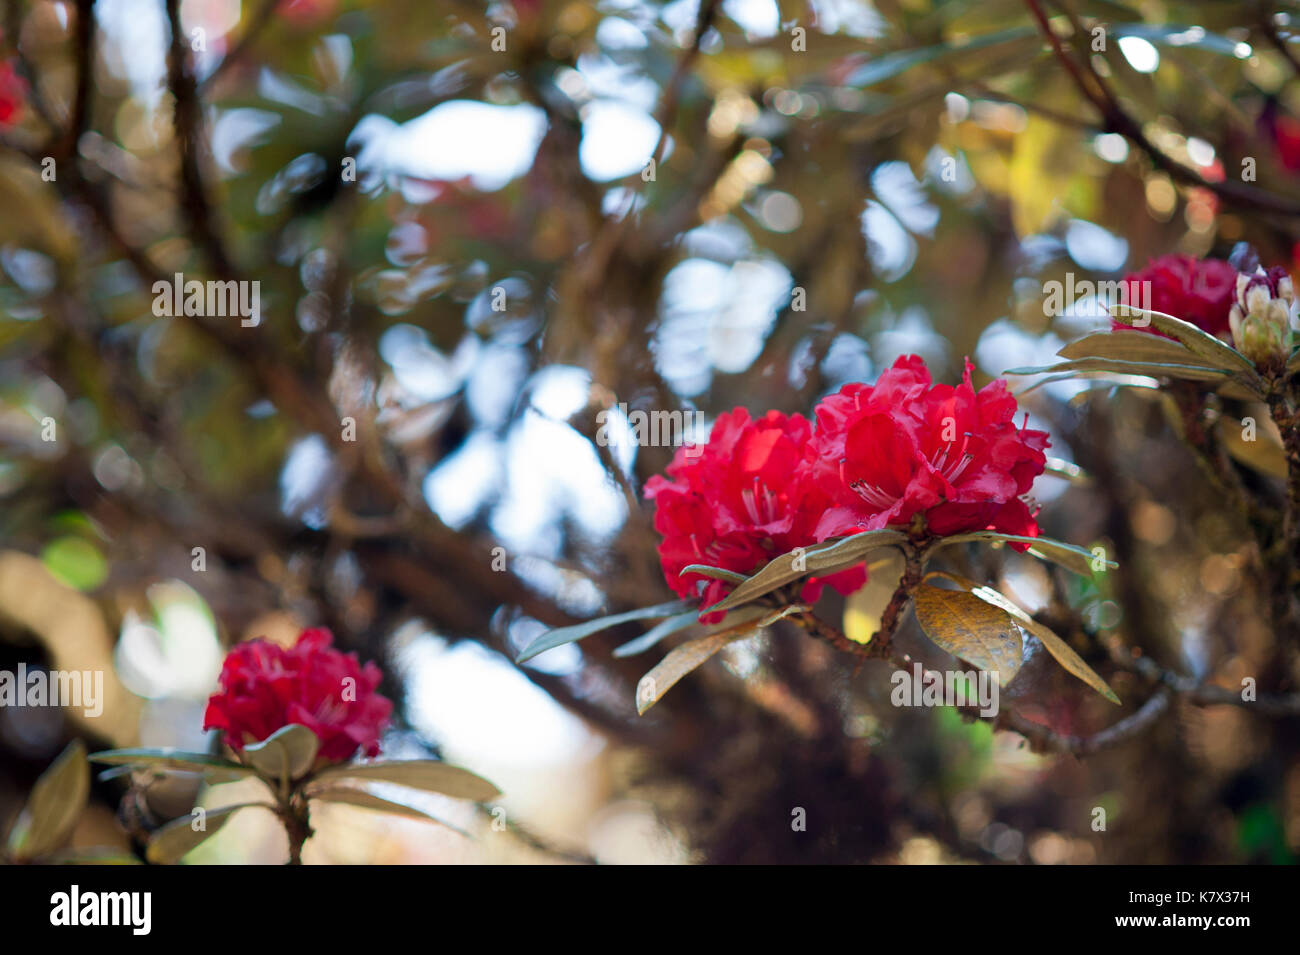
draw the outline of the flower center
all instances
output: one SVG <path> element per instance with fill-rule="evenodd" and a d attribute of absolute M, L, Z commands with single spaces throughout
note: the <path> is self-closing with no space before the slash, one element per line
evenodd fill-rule
<path fill-rule="evenodd" d="M 753 524 L 762 525 L 773 522 L 778 517 L 779 497 L 762 483 L 760 477 L 754 477 L 750 488 L 742 488 L 741 497 L 745 507 L 747 515 Z"/>
<path fill-rule="evenodd" d="M 929 459 L 930 463 L 939 474 L 950 484 L 954 483 L 968 467 L 975 455 L 968 451 L 970 433 L 964 433 L 960 448 L 954 456 L 952 453 L 955 442 L 950 442 L 934 452 Z M 841 479 L 869 505 L 886 511 L 897 503 L 902 494 L 893 494 L 876 485 L 869 484 L 864 480 L 850 481 L 845 472 L 845 460 L 841 458 L 840 465 Z"/>

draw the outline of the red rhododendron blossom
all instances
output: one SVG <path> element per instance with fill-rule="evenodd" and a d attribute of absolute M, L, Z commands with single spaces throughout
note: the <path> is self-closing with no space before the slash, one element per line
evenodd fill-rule
<path fill-rule="evenodd" d="M 703 564 L 750 575 L 778 555 L 815 543 L 814 527 L 831 500 L 810 481 L 812 462 L 807 454 L 812 427 L 806 418 L 772 411 L 755 421 L 744 408 L 738 408 L 717 418 L 707 445 L 680 448 L 667 469 L 668 478 L 656 476 L 647 481 L 645 496 L 656 501 L 655 527 L 664 537 L 658 551 L 668 585 L 685 598 L 697 596 L 703 583 L 702 608 L 721 600 L 731 585 L 702 575 L 679 573 L 690 564 Z M 827 582 L 844 595 L 860 588 L 867 578 L 864 565 L 805 582 L 800 599 L 814 603 Z"/>
<path fill-rule="evenodd" d="M 1213 335 L 1226 337 L 1229 332 L 1229 312 L 1233 303 L 1237 277 L 1237 269 L 1226 261 L 1215 259 L 1201 260 L 1189 255 L 1168 255 L 1153 260 L 1143 269 L 1124 278 L 1125 302 L 1133 306 L 1174 316 L 1195 325 Z M 1148 325 L 1141 330 L 1168 337 Z M 1113 321 L 1113 328 L 1119 329 L 1130 327 Z"/>
<path fill-rule="evenodd" d="M 823 400 L 817 408 L 817 431 L 811 448 L 816 482 L 833 500 L 833 506 L 820 516 L 814 532 L 817 540 L 892 526 L 907 526 L 921 514 L 930 533 L 941 536 L 986 529 L 1018 535 L 1038 536 L 1037 523 L 1022 496 L 1028 493 L 1035 477 L 1044 471 L 1048 434 L 1013 423 L 1018 405 L 1003 381 L 994 381 L 976 393 L 971 383 L 972 366 L 967 360 L 961 385 L 932 384 L 928 368 L 919 356 L 903 356 L 872 385 L 850 384 Z"/>
<path fill-rule="evenodd" d="M 11 62 L 0 63 L 0 127 L 11 125 L 18 120 L 27 92 L 27 85 L 24 79 L 19 75 Z"/>
<path fill-rule="evenodd" d="M 332 761 L 345 762 L 361 748 L 369 757 L 379 754 L 380 737 L 390 718 L 392 702 L 375 692 L 383 676 L 373 661 L 361 666 L 355 655 L 332 649 L 332 634 L 324 628 L 304 631 L 293 646 L 286 649 L 264 638 L 246 641 L 233 648 L 226 657 L 220 677 L 220 690 L 209 699 L 203 728 L 224 730 L 226 743 L 235 750 L 263 740 L 285 726 L 296 723 L 307 727 L 321 739 L 319 756 Z"/>

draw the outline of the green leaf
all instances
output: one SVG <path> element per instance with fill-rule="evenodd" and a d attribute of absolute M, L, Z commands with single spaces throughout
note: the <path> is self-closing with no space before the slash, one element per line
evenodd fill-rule
<path fill-rule="evenodd" d="M 1231 456 L 1259 472 L 1273 477 L 1286 479 L 1288 472 L 1288 464 L 1285 449 L 1275 438 L 1269 429 L 1259 426 L 1254 440 L 1246 440 L 1243 436 L 1241 423 L 1232 418 L 1224 417 L 1217 420 L 1216 431 Z"/>
<path fill-rule="evenodd" d="M 667 616 L 684 611 L 694 605 L 685 599 L 594 619 L 586 622 L 548 631 L 540 635 L 525 647 L 516 658 L 516 663 L 522 663 L 550 649 L 579 640 L 622 623 L 634 620 Z"/>
<path fill-rule="evenodd" d="M 244 760 L 265 776 L 273 780 L 295 780 L 306 774 L 312 767 L 319 749 L 320 741 L 316 734 L 306 727 L 298 724 L 288 724 L 263 741 L 245 746 L 242 752 Z"/>
<path fill-rule="evenodd" d="M 1147 386 L 1139 383 L 1117 381 L 1113 377 L 1114 373 L 1096 372 L 1069 372 L 1041 378 L 1028 387 L 1015 391 L 1014 395 L 1019 399 L 1041 388 L 1056 382 L 1070 380 L 1094 383 L 1095 387 L 1112 388 L 1124 386 L 1131 387 L 1144 387 L 1157 388 L 1158 385 Z M 1230 383 L 1231 379 L 1225 378 L 1224 381 Z"/>
<path fill-rule="evenodd" d="M 1094 333 L 1069 343 L 1060 349 L 1057 354 L 1068 359 L 1099 358 L 1162 364 L 1172 364 L 1214 367 L 1180 342 L 1144 331 L 1130 330 L 1115 330 Z"/>
<path fill-rule="evenodd" d="M 41 559 L 51 574 L 70 587 L 82 591 L 92 591 L 99 587 L 108 576 L 108 564 L 99 549 L 88 540 L 77 536 L 63 536 L 49 543 L 41 552 Z"/>
<path fill-rule="evenodd" d="M 755 620 L 726 628 L 687 642 L 675 648 L 639 681 L 636 693 L 638 713 L 643 714 L 663 697 L 671 687 L 730 643 L 753 636 L 756 632 L 785 616 L 804 611 L 804 607 L 794 605 L 765 613 Z"/>
<path fill-rule="evenodd" d="M 1109 309 L 1113 318 L 1123 324 L 1130 325 L 1147 322 L 1158 330 L 1174 337 L 1213 366 L 1232 373 L 1236 379 L 1261 397 L 1264 391 L 1263 384 L 1251 361 L 1218 339 L 1190 323 L 1163 313 L 1145 310 L 1123 304 L 1114 304 Z"/>
<path fill-rule="evenodd" d="M 313 791 L 318 784 L 326 786 L 342 781 L 373 782 L 387 782 L 425 791 L 481 802 L 493 799 L 502 794 L 494 784 L 467 770 L 437 760 L 410 760 L 347 764 L 327 768 L 316 774 L 310 781 Z"/>
<path fill-rule="evenodd" d="M 1153 44 L 1174 48 L 1199 49 L 1240 58 L 1237 51 L 1244 45 L 1219 34 L 1206 32 L 1202 27 L 1165 24 L 1131 23 L 1115 23 L 1107 27 L 1107 33 L 1118 38 L 1133 36 L 1144 39 Z"/>
<path fill-rule="evenodd" d="M 941 59 L 949 66 L 955 65 L 949 61 L 968 53 L 1000 44 L 1023 39 L 1034 35 L 1034 29 L 1025 27 L 1016 27 L 977 37 L 963 44 L 944 43 L 921 48 L 888 53 L 865 64 L 847 78 L 845 86 L 861 88 L 868 87 L 900 75 L 916 66 Z"/>
<path fill-rule="evenodd" d="M 338 787 L 314 792 L 310 795 L 309 800 L 343 804 L 436 823 L 450 829 L 467 838 L 473 838 L 469 833 L 440 819 L 414 807 L 384 798 L 362 789 Z"/>
<path fill-rule="evenodd" d="M 968 590 L 971 594 L 1004 611 L 1015 619 L 1020 626 L 1034 635 L 1061 666 L 1114 704 L 1120 705 L 1121 701 L 1104 679 L 1088 666 L 1070 646 L 1052 630 L 1039 622 L 1007 597 L 991 587 L 982 585 L 956 574 L 939 571 L 926 576 L 940 576 L 953 581 Z"/>
<path fill-rule="evenodd" d="M 719 602 L 706 609 L 704 613 L 731 609 L 759 598 L 800 578 L 825 575 L 844 570 L 864 561 L 868 553 L 886 546 L 896 545 L 907 540 L 906 535 L 896 529 L 885 529 L 869 531 L 805 548 L 799 548 L 775 558 Z"/>
<path fill-rule="evenodd" d="M 8 852 L 17 861 L 27 861 L 41 857 L 61 847 L 69 838 L 88 801 L 90 779 L 84 744 L 79 740 L 73 740 L 37 780 L 20 815 L 9 836 Z"/>
<path fill-rule="evenodd" d="M 88 756 L 90 762 L 133 769 L 149 769 L 161 772 L 182 772 L 201 773 L 207 782 L 214 784 L 234 781 L 255 775 L 257 771 L 251 767 L 208 754 L 186 752 L 173 749 L 121 749 L 100 752 Z M 100 775 L 102 779 L 119 772 L 111 770 Z"/>
<path fill-rule="evenodd" d="M 687 566 L 680 572 L 679 576 L 693 573 L 735 584 L 743 583 L 748 578 L 744 575 L 731 570 L 698 564 L 692 564 Z"/>
<path fill-rule="evenodd" d="M 943 538 L 936 544 L 937 548 L 970 541 L 1022 543 L 1032 544 L 1028 552 L 1041 559 L 1048 560 L 1085 577 L 1091 577 L 1093 573 L 1093 561 L 1097 559 L 1092 553 L 1082 548 L 1049 538 L 1013 535 L 990 531 L 981 531 L 955 535 Z M 1104 564 L 1107 569 L 1117 568 L 1118 564 L 1105 558 Z"/>
<path fill-rule="evenodd" d="M 770 615 L 773 611 L 769 607 L 750 605 L 727 612 L 723 620 L 714 624 L 703 636 L 740 626 Z M 643 635 L 616 649 L 613 655 L 617 657 L 629 657 L 645 651 L 671 633 L 685 629 L 684 625 L 675 625 L 672 630 L 661 633 L 655 633 L 667 624 L 680 619 L 673 617 L 671 621 L 665 621 Z M 686 625 L 698 623 L 698 614 L 694 610 L 687 615 Z"/>
<path fill-rule="evenodd" d="M 1012 375 L 1061 374 L 1069 372 L 1104 372 L 1114 374 L 1139 375 L 1157 378 L 1175 378 L 1204 381 L 1219 381 L 1228 378 L 1230 373 L 1222 369 L 1201 365 L 1127 361 L 1098 358 L 1079 358 L 1054 365 L 1008 369 L 1003 374 Z"/>
<path fill-rule="evenodd" d="M 618 658 L 629 657 L 640 653 L 654 646 L 667 636 L 680 631 L 696 623 L 698 619 L 698 613 L 693 610 L 664 619 L 642 635 L 616 648 L 612 655 Z"/>
<path fill-rule="evenodd" d="M 229 820 L 234 813 L 242 809 L 255 807 L 270 808 L 262 804 L 239 804 L 206 811 L 203 829 L 196 831 L 192 828 L 196 817 L 189 815 L 175 819 L 154 832 L 146 846 L 146 859 L 153 864 L 171 864 L 178 861 L 189 852 L 218 832 Z"/>
<path fill-rule="evenodd" d="M 1044 473 L 1064 479 L 1074 486 L 1091 486 L 1093 482 L 1091 476 L 1083 469 L 1076 464 L 1064 459 L 1049 456 L 1046 460 Z"/>
<path fill-rule="evenodd" d="M 1006 686 L 1020 670 L 1023 652 L 1020 631 L 1008 614 L 999 608 L 969 593 L 923 585 L 916 592 L 914 604 L 917 620 L 927 637 L 942 649 L 984 671 L 995 673 L 1001 686 Z"/>
<path fill-rule="evenodd" d="M 81 850 L 66 850 L 45 856 L 41 863 L 52 865 L 141 865 L 140 860 L 118 849 L 110 847 L 89 847 Z"/>

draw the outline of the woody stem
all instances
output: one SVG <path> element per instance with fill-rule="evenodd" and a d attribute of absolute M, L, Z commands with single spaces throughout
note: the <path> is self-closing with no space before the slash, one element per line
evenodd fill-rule
<path fill-rule="evenodd" d="M 1293 632 L 1297 613 L 1295 593 L 1295 564 L 1300 555 L 1300 411 L 1297 411 L 1296 388 L 1291 382 L 1280 382 L 1269 394 L 1269 404 L 1271 415 L 1282 436 L 1287 461 L 1287 490 L 1281 539 L 1264 557 L 1275 579 L 1271 582 L 1274 593 L 1274 623 L 1279 632 Z"/>
<path fill-rule="evenodd" d="M 302 865 L 302 848 L 313 832 L 310 826 L 309 811 L 306 800 L 294 793 L 286 802 L 282 802 L 278 810 L 278 814 L 286 830 L 289 846 L 289 865 Z"/>
<path fill-rule="evenodd" d="M 909 602 L 920 585 L 923 575 L 924 556 L 921 549 L 909 542 L 903 546 L 905 564 L 899 583 L 882 615 L 879 629 L 869 643 L 863 644 L 849 638 L 840 630 L 809 611 L 792 618 L 800 626 L 811 635 L 828 643 L 839 650 L 863 657 L 885 658 L 890 656 L 889 645 Z"/>

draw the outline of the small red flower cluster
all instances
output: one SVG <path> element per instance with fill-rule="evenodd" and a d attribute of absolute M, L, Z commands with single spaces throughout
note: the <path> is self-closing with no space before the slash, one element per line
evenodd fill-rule
<path fill-rule="evenodd" d="M 319 756 L 331 761 L 345 762 L 361 748 L 369 757 L 379 754 L 381 734 L 389 721 L 393 703 L 376 692 L 383 675 L 372 661 L 362 666 L 354 655 L 332 649 L 332 635 L 327 629 L 310 629 L 302 632 L 293 646 L 286 649 L 266 639 L 249 640 L 234 647 L 226 657 L 220 677 L 220 690 L 209 699 L 203 729 L 224 730 L 226 743 L 234 750 L 265 739 L 286 725 L 297 723 L 310 729 L 321 741 Z"/>
<path fill-rule="evenodd" d="M 1234 300 L 1238 271 L 1227 261 L 1212 258 L 1198 259 L 1190 255 L 1173 254 L 1154 259 L 1144 268 L 1125 277 L 1123 281 L 1127 303 L 1173 316 L 1193 324 L 1212 335 L 1226 337 L 1229 333 L 1229 313 Z M 1168 338 L 1149 325 L 1141 329 Z M 1118 322 L 1111 322 L 1114 329 L 1125 329 L 1129 327 Z"/>
<path fill-rule="evenodd" d="M 755 422 L 742 407 L 718 417 L 707 445 L 679 448 L 664 477 L 651 477 L 644 493 L 656 502 L 655 527 L 665 537 L 658 550 L 668 584 L 683 597 L 696 597 L 702 583 L 701 607 L 717 603 L 727 588 L 726 583 L 681 570 L 698 563 L 749 575 L 775 556 L 831 538 L 891 526 L 909 526 L 919 514 L 929 534 L 940 536 L 985 529 L 1037 537 L 1037 522 L 1023 498 L 1046 464 L 1047 433 L 1014 425 L 1017 403 L 1001 380 L 974 391 L 969 361 L 960 386 L 934 385 L 923 359 L 905 355 L 881 375 L 875 385 L 851 384 L 823 400 L 816 409 L 816 430 L 804 417 L 771 411 Z M 865 583 L 865 569 L 861 566 L 806 583 L 800 598 L 814 602 L 827 582 L 846 595 Z"/>

